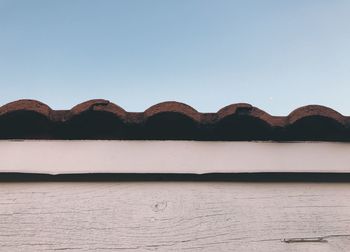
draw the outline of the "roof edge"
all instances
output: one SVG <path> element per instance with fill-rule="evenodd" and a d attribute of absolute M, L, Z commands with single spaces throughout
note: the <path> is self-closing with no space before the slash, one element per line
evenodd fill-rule
<path fill-rule="evenodd" d="M 13 139 L 17 138 L 32 139 L 123 139 L 128 140 L 132 139 L 169 140 L 213 140 L 234 141 L 243 140 L 253 141 L 257 140 L 286 141 L 343 141 L 350 142 L 350 118 L 330 108 L 319 105 L 310 105 L 297 108 L 287 116 L 274 116 L 258 108 L 246 103 L 239 103 L 226 106 L 216 112 L 210 113 L 202 113 L 187 104 L 174 101 L 163 102 L 150 107 L 143 112 L 128 112 L 121 107 L 107 100 L 100 99 L 90 100 L 79 104 L 68 110 L 54 110 L 44 103 L 35 100 L 23 99 L 6 104 L 0 107 L 0 139 Z"/>

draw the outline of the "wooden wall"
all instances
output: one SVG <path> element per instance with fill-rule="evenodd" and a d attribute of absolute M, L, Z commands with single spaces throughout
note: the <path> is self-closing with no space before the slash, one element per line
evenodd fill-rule
<path fill-rule="evenodd" d="M 270 251 L 350 251 L 350 183 L 265 183 L 211 182 L 22 182 L 0 183 L 0 251 Z"/>

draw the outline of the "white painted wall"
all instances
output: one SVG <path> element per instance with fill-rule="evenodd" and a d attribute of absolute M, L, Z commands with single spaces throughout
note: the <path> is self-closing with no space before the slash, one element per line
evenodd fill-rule
<path fill-rule="evenodd" d="M 233 172 L 350 172 L 350 143 L 308 142 L 288 142 L 284 143 L 268 142 L 210 142 L 188 141 L 0 141 L 0 172 L 27 172 L 56 174 L 61 173 L 90 173 L 94 172 L 137 173 L 192 173 Z"/>

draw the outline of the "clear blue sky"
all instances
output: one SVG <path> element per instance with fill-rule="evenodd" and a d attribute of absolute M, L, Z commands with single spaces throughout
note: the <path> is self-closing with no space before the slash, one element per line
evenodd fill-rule
<path fill-rule="evenodd" d="M 130 111 L 141 111 L 158 102 L 172 100 L 184 102 L 203 112 L 213 112 L 226 105 L 238 102 L 250 103 L 276 115 L 286 115 L 296 107 L 308 104 L 322 104 L 333 108 L 344 114 L 350 114 L 350 1 L 346 0 L 273 0 L 241 0 L 118 0 L 0 0 L 0 104 L 23 98 L 39 99 L 55 109 L 67 109 L 87 99 L 98 98 L 108 99 Z"/>

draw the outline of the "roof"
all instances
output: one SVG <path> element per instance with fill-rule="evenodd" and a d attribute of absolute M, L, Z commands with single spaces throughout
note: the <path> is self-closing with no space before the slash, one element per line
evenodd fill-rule
<path fill-rule="evenodd" d="M 106 139 L 137 140 L 172 140 L 229 141 L 336 141 L 350 142 L 350 116 L 345 116 L 330 108 L 317 105 L 311 105 L 298 108 L 286 116 L 273 116 L 249 104 L 243 103 L 229 105 L 214 113 L 201 113 L 188 105 L 177 102 L 164 102 L 152 106 L 143 112 L 128 112 L 114 103 L 104 100 L 90 100 L 77 105 L 69 110 L 53 110 L 46 104 L 33 100 L 19 100 L 7 104 L 0 107 L 0 139 Z"/>

